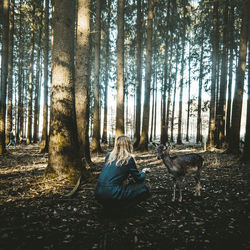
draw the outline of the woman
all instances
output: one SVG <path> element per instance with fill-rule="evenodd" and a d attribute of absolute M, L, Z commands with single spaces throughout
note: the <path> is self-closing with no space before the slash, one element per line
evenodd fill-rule
<path fill-rule="evenodd" d="M 126 136 L 119 136 L 117 139 L 113 150 L 106 156 L 104 166 L 101 173 L 100 173 L 98 181 L 95 192 L 96 199 L 106 208 L 118 209 L 127 208 L 132 206 L 149 197 L 149 190 L 143 182 L 146 176 L 146 172 L 150 172 L 150 168 L 144 168 L 140 174 L 136 166 L 135 160 L 132 154 L 133 147 L 130 139 Z M 130 174 L 136 182 L 135 184 L 131 184 L 125 185 L 124 182 Z"/>

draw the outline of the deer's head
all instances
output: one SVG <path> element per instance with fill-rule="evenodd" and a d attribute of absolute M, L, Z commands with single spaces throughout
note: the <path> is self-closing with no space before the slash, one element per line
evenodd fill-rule
<path fill-rule="evenodd" d="M 162 144 L 156 143 L 153 142 L 152 144 L 156 147 L 158 151 L 157 154 L 157 159 L 159 160 L 165 158 L 163 157 L 169 155 L 170 145 L 166 143 L 166 145 Z"/>

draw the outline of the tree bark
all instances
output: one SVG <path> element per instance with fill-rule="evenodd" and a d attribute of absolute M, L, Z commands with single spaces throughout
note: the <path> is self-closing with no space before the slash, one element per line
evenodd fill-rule
<path fill-rule="evenodd" d="M 124 134 L 124 0 L 118 0 L 118 26 L 117 47 L 117 98 L 116 117 L 116 138 L 121 135 Z"/>
<path fill-rule="evenodd" d="M 0 155 L 3 155 L 5 151 L 5 130 L 6 102 L 7 81 L 8 75 L 8 62 L 9 40 L 9 1 L 7 0 L 3 0 L 3 12 L 2 21 L 3 25 L 2 46 L 1 67 L 1 71 L 0 94 L 1 94 L 0 99 Z"/>
<path fill-rule="evenodd" d="M 75 1 L 59 0 L 54 0 L 53 27 L 52 63 L 51 107 L 50 132 L 49 144 L 48 165 L 46 169 L 46 176 L 49 177 L 57 176 L 69 178 L 74 181 L 78 179 L 82 166 L 80 158 L 79 146 L 77 139 L 77 130 L 75 113 L 74 96 L 73 68 L 74 62 L 74 26 L 75 20 L 74 15 Z"/>
<path fill-rule="evenodd" d="M 154 1 L 152 0 L 148 0 L 148 10 L 147 31 L 146 52 L 146 60 L 145 81 L 145 86 L 144 103 L 143 116 L 142 127 L 142 131 L 141 135 L 138 149 L 141 151 L 145 151 L 148 150 L 148 143 L 149 123 L 149 114 L 150 94 L 151 81 L 152 59 L 152 45 L 153 25 L 153 17 Z"/>
<path fill-rule="evenodd" d="M 49 50 L 49 0 L 46 0 L 45 5 L 45 24 L 44 31 L 45 35 L 44 40 L 44 100 L 43 113 L 43 117 L 42 136 L 40 146 L 40 153 L 44 153 L 48 152 L 48 80 L 49 72 L 48 74 L 49 58 L 49 54 L 48 56 Z"/>
<path fill-rule="evenodd" d="M 101 0 L 96 0 L 96 17 L 95 38 L 95 63 L 94 84 L 94 105 L 93 126 L 93 135 L 92 139 L 91 146 L 93 152 L 102 152 L 101 146 L 100 143 L 100 87 L 99 83 L 100 59 L 100 54 L 101 24 Z"/>
<path fill-rule="evenodd" d="M 141 70 L 142 64 L 142 17 L 141 4 L 141 0 L 137 0 L 137 14 L 136 35 L 136 105 L 136 119 L 134 139 L 134 148 L 138 147 L 140 139 L 141 118 L 141 92 L 142 72 L 142 68 Z"/>

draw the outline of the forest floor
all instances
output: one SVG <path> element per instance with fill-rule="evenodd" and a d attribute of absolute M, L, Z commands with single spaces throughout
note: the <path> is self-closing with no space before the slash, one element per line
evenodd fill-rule
<path fill-rule="evenodd" d="M 151 198 L 130 211 L 119 214 L 107 214 L 94 198 L 95 183 L 82 183 L 77 193 L 72 197 L 63 196 L 72 189 L 65 180 L 57 179 L 50 181 L 44 179 L 43 175 L 47 162 L 47 155 L 38 154 L 38 145 L 18 145 L 16 150 L 11 148 L 5 156 L 0 158 L 0 249 L 22 250 L 55 249 L 108 249 L 155 249 L 233 249 L 237 250 L 250 249 L 250 216 L 249 212 L 250 188 L 250 165 L 241 165 L 236 157 L 226 154 L 221 151 L 205 152 L 200 149 L 180 147 L 171 151 L 176 154 L 191 152 L 201 153 L 205 160 L 201 180 L 201 197 L 194 197 L 194 179 L 190 177 L 185 178 L 182 202 L 171 202 L 172 181 L 161 161 L 157 160 L 155 150 L 150 149 L 148 153 L 135 153 L 138 168 L 150 167 L 152 171 L 147 176 L 146 183 L 151 191 Z M 93 155 L 92 160 L 96 164 L 92 171 L 93 175 L 97 177 L 100 172 L 106 152 L 100 155 Z"/>

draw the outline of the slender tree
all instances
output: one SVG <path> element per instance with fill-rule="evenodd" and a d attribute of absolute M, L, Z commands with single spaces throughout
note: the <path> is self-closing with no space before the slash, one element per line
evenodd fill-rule
<path fill-rule="evenodd" d="M 147 31 L 146 52 L 146 61 L 145 80 L 144 105 L 143 114 L 142 129 L 141 138 L 140 136 L 139 150 L 142 151 L 148 150 L 148 143 L 149 123 L 149 114 L 150 94 L 151 81 L 152 57 L 152 45 L 153 25 L 153 21 L 154 1 L 152 0 L 148 0 L 148 12 L 147 27 Z"/>
<path fill-rule="evenodd" d="M 118 0 L 118 24 L 117 45 L 117 98 L 116 117 L 116 138 L 121 135 L 124 134 L 124 0 Z"/>
<path fill-rule="evenodd" d="M 3 9 L 2 22 L 3 26 L 2 30 L 3 30 L 2 41 L 2 45 L 1 66 L 2 71 L 1 69 L 0 96 L 0 155 L 3 155 L 5 150 L 5 126 L 6 106 L 6 92 L 7 88 L 8 68 L 8 57 L 9 43 L 8 45 L 9 37 L 9 1 L 7 0 L 3 0 Z"/>

